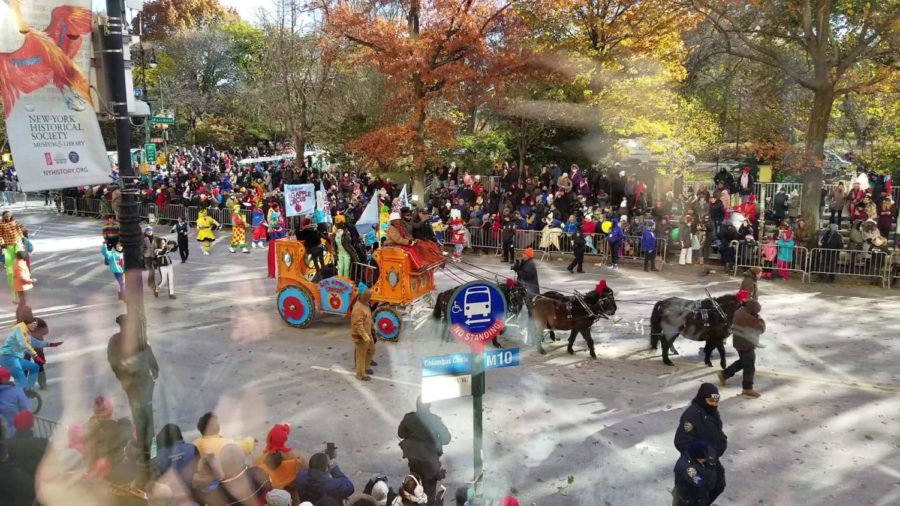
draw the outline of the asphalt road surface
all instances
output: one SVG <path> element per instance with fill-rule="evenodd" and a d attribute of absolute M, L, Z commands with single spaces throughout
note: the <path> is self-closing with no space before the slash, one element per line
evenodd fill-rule
<path fill-rule="evenodd" d="M 175 266 L 177 301 L 145 293 L 149 335 L 162 370 L 154 401 L 156 426 L 175 421 L 192 440 L 198 417 L 211 409 L 221 416 L 224 436 L 264 438 L 271 423 L 291 423 L 291 445 L 308 457 L 332 440 L 338 447 L 338 460 L 359 488 L 374 474 L 385 472 L 396 486 L 406 470 L 395 431 L 404 413 L 413 410 L 421 379 L 422 357 L 467 351 L 460 342 L 443 343 L 426 307 L 415 308 L 399 342 L 377 344 L 375 381 L 360 383 L 353 377 L 353 349 L 346 319 L 330 316 L 301 331 L 283 324 L 275 309 L 273 280 L 266 279 L 265 250 L 231 255 L 224 241 L 214 244 L 212 256 L 201 256 L 199 245 L 192 240 L 190 261 Z M 522 366 L 487 372 L 484 456 L 488 489 L 499 494 L 513 488 L 524 504 L 585 505 L 669 505 L 676 454 L 672 440 L 681 413 L 704 380 L 714 382 L 717 369 L 704 367 L 696 343 L 678 339 L 674 368 L 663 365 L 658 354 L 648 352 L 648 323 L 653 301 L 674 295 L 702 299 L 704 287 L 716 294 L 736 292 L 740 280 L 694 268 L 647 275 L 635 264 L 617 271 L 590 265 L 585 275 L 569 275 L 563 262 L 550 258 L 539 265 L 542 288 L 588 291 L 603 277 L 615 291 L 619 309 L 615 322 L 601 321 L 593 328 L 599 359 L 591 361 L 580 338 L 574 356 L 567 355 L 563 342 L 551 344 L 543 357 L 521 343 L 522 328 L 514 322 L 504 337 L 505 346 L 522 346 Z M 845 504 L 886 505 L 900 502 L 899 374 L 900 296 L 881 288 L 810 285 L 761 281 L 760 297 L 768 327 L 757 359 L 759 400 L 741 398 L 738 377 L 722 390 L 721 414 L 730 443 L 723 460 L 729 485 L 717 505 Z M 31 306 L 50 323 L 52 339 L 65 339 L 65 345 L 48 352 L 50 382 L 42 415 L 66 425 L 87 420 L 93 398 L 101 393 L 114 399 L 117 416 L 128 416 L 126 401 L 106 362 L 106 343 L 124 306 L 115 299 L 116 284 L 101 260 L 100 220 L 34 213 L 17 217 L 32 230 L 35 247 L 32 270 L 39 283 L 31 295 Z M 450 490 L 472 478 L 472 398 L 436 402 L 432 408 L 448 425 L 454 437 L 443 458 Z M 493 255 L 467 256 L 467 260 L 503 276 L 511 273 Z M 7 291 L 0 320 L 9 327 L 15 316 Z M 454 279 L 442 272 L 436 276 L 441 289 L 457 285 Z M 728 361 L 737 358 L 728 342 Z"/>

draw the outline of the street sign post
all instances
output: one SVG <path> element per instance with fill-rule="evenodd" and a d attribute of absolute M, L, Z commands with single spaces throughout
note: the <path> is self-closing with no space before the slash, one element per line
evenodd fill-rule
<path fill-rule="evenodd" d="M 473 281 L 463 285 L 456 290 L 450 300 L 448 316 L 449 332 L 458 339 L 470 345 L 472 361 L 472 377 L 471 390 L 473 401 L 474 490 L 477 501 L 482 497 L 483 474 L 483 395 L 485 391 L 485 368 L 484 343 L 497 337 L 505 326 L 506 302 L 504 295 L 496 284 L 484 281 Z"/>
<path fill-rule="evenodd" d="M 156 146 L 154 143 L 145 144 L 145 160 L 149 163 L 155 164 L 157 155 Z"/>

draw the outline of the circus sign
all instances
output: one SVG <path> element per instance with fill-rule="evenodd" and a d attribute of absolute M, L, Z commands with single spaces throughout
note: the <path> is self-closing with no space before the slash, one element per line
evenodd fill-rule
<path fill-rule="evenodd" d="M 88 75 L 90 68 L 92 17 L 90 0 L 3 0 L 0 4 L 0 91 L 12 155 L 22 190 L 33 191 L 104 183 L 109 181 L 110 166 L 99 125 L 93 108 Z"/>

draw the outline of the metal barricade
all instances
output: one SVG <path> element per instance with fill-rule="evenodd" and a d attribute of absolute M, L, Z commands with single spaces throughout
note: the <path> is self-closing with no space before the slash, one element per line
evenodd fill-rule
<path fill-rule="evenodd" d="M 593 234 L 585 234 L 586 246 L 585 254 L 591 256 L 597 256 L 606 257 L 608 253 L 607 235 L 602 233 L 597 233 Z"/>
<path fill-rule="evenodd" d="M 807 274 L 807 267 L 809 260 L 809 250 L 801 245 L 790 248 L 790 261 L 779 261 L 778 257 L 783 255 L 788 248 L 780 247 L 775 260 L 769 262 L 762 257 L 762 248 L 759 242 L 732 241 L 731 246 L 735 248 L 734 271 L 735 276 L 742 268 L 761 267 L 765 273 L 776 274 L 787 279 L 789 272 L 798 272 L 804 279 Z"/>
<path fill-rule="evenodd" d="M 157 213 L 158 219 L 161 224 L 172 224 L 176 223 L 179 217 L 183 217 L 185 212 L 183 204 L 167 204 L 157 209 Z"/>
<path fill-rule="evenodd" d="M 80 215 L 89 216 L 98 216 L 100 211 L 100 201 L 97 199 L 81 198 L 80 205 L 78 210 Z"/>
<path fill-rule="evenodd" d="M 72 197 L 62 197 L 62 208 L 64 213 L 71 215 L 75 215 L 77 212 L 77 207 L 76 198 Z"/>
<path fill-rule="evenodd" d="M 519 250 L 523 250 L 527 248 L 532 248 L 535 250 L 540 250 L 541 238 L 541 232 L 534 230 L 517 230 L 515 237 L 515 249 Z"/>
<path fill-rule="evenodd" d="M 61 426 L 58 422 L 47 419 L 41 417 L 35 416 L 34 419 L 33 431 L 35 437 L 40 438 L 50 439 L 59 428 Z"/>
<path fill-rule="evenodd" d="M 888 281 L 888 288 L 895 286 L 897 281 L 900 281 L 900 252 L 894 252 L 891 257 L 891 263 L 889 268 Z"/>
<path fill-rule="evenodd" d="M 852 250 L 815 248 L 810 251 L 810 258 L 806 273 L 805 282 L 811 282 L 812 275 L 827 276 L 845 276 L 880 279 L 884 288 L 890 287 L 893 259 L 891 253 L 875 250 Z M 897 257 L 896 252 L 893 257 Z"/>
<path fill-rule="evenodd" d="M 644 256 L 641 250 L 641 236 L 626 235 L 619 245 L 618 258 L 623 259 L 642 260 Z M 657 237 L 656 242 L 655 256 L 665 259 L 667 252 L 667 240 Z M 608 248 L 613 246 L 607 245 Z"/>
<path fill-rule="evenodd" d="M 500 230 L 494 231 L 489 228 L 471 226 L 467 228 L 469 239 L 469 247 L 475 250 L 499 250 L 501 246 L 500 237 Z"/>
<path fill-rule="evenodd" d="M 198 212 L 199 208 L 195 206 L 189 206 L 184 208 L 186 222 L 192 225 L 196 224 L 198 216 Z"/>

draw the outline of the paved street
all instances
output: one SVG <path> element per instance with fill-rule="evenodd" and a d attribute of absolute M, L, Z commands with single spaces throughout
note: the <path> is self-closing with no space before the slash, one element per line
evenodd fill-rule
<path fill-rule="evenodd" d="M 378 343 L 375 382 L 359 383 L 352 375 L 353 358 L 347 320 L 329 316 L 303 331 L 283 325 L 275 309 L 272 280 L 266 279 L 265 251 L 230 255 L 224 242 L 215 243 L 212 256 L 204 257 L 193 240 L 189 263 L 175 266 L 177 300 L 145 298 L 150 339 L 162 369 L 155 402 L 156 425 L 176 421 L 191 439 L 199 416 L 212 409 L 221 415 L 224 435 L 264 437 L 270 424 L 283 421 L 293 426 L 291 444 L 308 456 L 334 441 L 342 466 L 360 488 L 372 474 L 387 473 L 396 485 L 405 470 L 395 430 L 404 413 L 415 408 L 421 357 L 465 351 L 462 343 L 442 343 L 425 307 L 406 323 L 400 343 Z M 678 455 L 671 443 L 679 416 L 703 381 L 714 381 L 716 370 L 704 367 L 696 343 L 678 339 L 674 368 L 663 365 L 659 356 L 648 352 L 648 323 L 653 301 L 670 296 L 701 298 L 705 287 L 715 294 L 736 292 L 740 280 L 698 270 L 645 274 L 633 265 L 615 272 L 590 265 L 587 275 L 570 275 L 561 261 L 549 260 L 540 264 L 541 288 L 588 291 L 603 277 L 616 292 L 619 310 L 615 322 L 600 321 L 594 328 L 599 360 L 591 361 L 580 339 L 573 357 L 557 342 L 544 357 L 524 347 L 521 367 L 488 371 L 485 401 L 485 463 L 490 490 L 516 489 L 524 505 L 659 505 L 671 502 L 672 470 Z M 760 299 L 768 328 L 757 356 L 759 400 L 740 398 L 740 379 L 735 377 L 722 391 L 721 413 L 730 442 L 724 458 L 728 485 L 719 505 L 848 504 L 883 505 L 900 503 L 900 365 L 900 294 L 878 288 L 808 285 L 760 281 Z M 30 298 L 37 315 L 48 319 L 53 339 L 65 339 L 65 345 L 48 353 L 50 383 L 41 415 L 65 424 L 87 420 L 94 395 L 111 395 L 119 415 L 127 416 L 125 399 L 106 362 L 106 343 L 124 306 L 115 299 L 115 282 L 101 260 L 100 220 L 33 213 L 17 216 L 31 230 L 35 246 L 33 274 L 39 281 Z M 471 398 L 434 403 L 433 410 L 449 425 L 454 441 L 445 449 L 444 464 L 453 487 L 472 477 Z M 501 275 L 512 274 L 493 255 L 467 258 Z M 0 318 L 7 327 L 15 320 L 7 291 Z M 522 329 L 514 324 L 506 333 L 505 345 L 516 346 Z M 445 273 L 437 274 L 440 289 L 456 286 Z M 737 357 L 728 341 L 728 362 Z"/>

